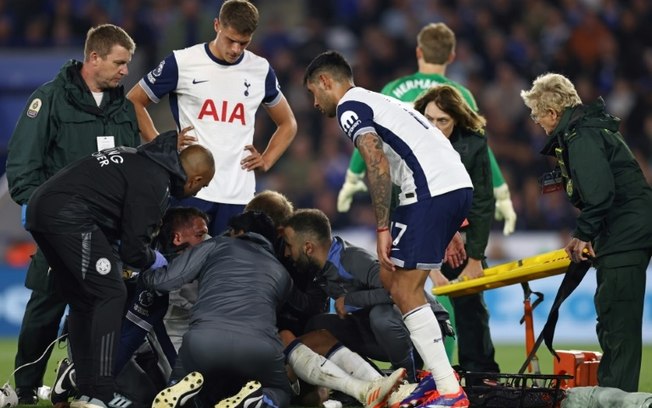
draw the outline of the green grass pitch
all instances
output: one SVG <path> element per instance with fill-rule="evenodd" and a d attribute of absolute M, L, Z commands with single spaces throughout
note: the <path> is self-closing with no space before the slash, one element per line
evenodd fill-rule
<path fill-rule="evenodd" d="M 526 356 L 524 346 L 507 344 L 496 344 L 496 359 L 504 373 L 517 373 L 524 361 Z M 0 338 L 0 381 L 3 385 L 8 379 L 13 387 L 13 378 L 12 374 L 16 347 L 16 338 Z M 652 345 L 648 344 L 643 347 L 643 367 L 641 373 L 639 391 L 652 393 Z M 65 356 L 66 350 L 55 345 L 54 351 L 49 361 L 44 383 L 51 386 L 54 380 L 54 373 L 56 362 Z M 553 358 L 543 345 L 537 354 L 539 359 L 542 374 L 552 374 Z M 556 344 L 555 347 L 560 350 L 570 349 L 583 350 L 599 350 L 598 345 L 566 344 Z M 52 406 L 48 401 L 40 401 L 41 406 Z"/>

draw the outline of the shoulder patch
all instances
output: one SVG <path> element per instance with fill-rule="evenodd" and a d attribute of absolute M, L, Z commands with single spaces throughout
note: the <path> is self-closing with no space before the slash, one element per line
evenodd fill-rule
<path fill-rule="evenodd" d="M 38 114 L 42 106 L 42 102 L 40 98 L 35 98 L 29 105 L 29 107 L 26 113 L 27 116 L 31 118 L 35 118 Z"/>
<path fill-rule="evenodd" d="M 340 125 L 344 132 L 350 137 L 352 136 L 352 132 L 357 126 L 361 122 L 358 116 L 355 112 L 351 110 L 346 110 L 340 117 Z"/>
<path fill-rule="evenodd" d="M 158 66 L 152 71 L 152 75 L 155 77 L 159 77 L 161 74 L 163 70 L 165 64 L 165 60 L 162 60 Z"/>

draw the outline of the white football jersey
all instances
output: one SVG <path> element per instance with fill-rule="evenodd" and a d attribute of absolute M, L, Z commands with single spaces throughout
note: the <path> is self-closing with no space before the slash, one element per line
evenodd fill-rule
<path fill-rule="evenodd" d="M 250 153 L 243 146 L 253 143 L 255 115 L 261 103 L 272 107 L 281 100 L 282 95 L 275 73 L 267 60 L 248 51 L 233 65 L 218 59 L 209 51 L 208 43 L 201 43 L 182 50 L 177 50 L 167 57 L 141 80 L 140 84 L 152 101 L 158 103 L 163 96 L 168 94 L 172 113 L 179 130 L 191 125 L 195 128 L 190 132 L 198 138 L 198 142 L 212 152 L 216 165 L 215 175 L 211 183 L 197 194 L 198 198 L 213 202 L 232 204 L 246 204 L 255 194 L 255 172 L 241 169 L 240 161 Z"/>
<path fill-rule="evenodd" d="M 401 192 L 399 205 L 404 205 L 459 189 L 464 188 L 472 188 L 472 182 L 457 152 L 446 137 L 421 114 L 409 106 L 394 98 L 358 87 L 354 87 L 345 94 L 337 106 L 337 116 L 340 127 L 355 144 L 359 135 L 371 132 L 378 134 L 383 143 L 383 150 L 389 161 L 392 182 L 401 187 Z"/>

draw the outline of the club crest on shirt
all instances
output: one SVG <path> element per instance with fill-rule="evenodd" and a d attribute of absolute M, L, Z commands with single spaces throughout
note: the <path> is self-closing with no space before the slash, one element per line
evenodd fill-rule
<path fill-rule="evenodd" d="M 35 118 L 38 114 L 42 106 L 42 102 L 40 98 L 35 98 L 29 105 L 29 107 L 26 113 L 27 116 L 31 118 Z"/>
<path fill-rule="evenodd" d="M 111 270 L 111 265 L 110 261 L 106 258 L 102 257 L 97 260 L 96 265 L 96 270 L 100 275 L 104 275 L 108 274 Z"/>
<path fill-rule="evenodd" d="M 142 292 L 138 295 L 138 302 L 144 307 L 149 307 L 153 305 L 154 301 L 154 295 L 151 291 L 147 290 Z"/>
<path fill-rule="evenodd" d="M 245 89 L 244 94 L 245 96 L 249 96 L 249 87 L 251 86 L 251 82 L 250 84 L 245 78 L 244 83 Z"/>
<path fill-rule="evenodd" d="M 161 74 L 165 64 L 165 60 L 162 60 L 159 65 L 152 71 L 152 75 L 156 77 L 159 77 Z"/>

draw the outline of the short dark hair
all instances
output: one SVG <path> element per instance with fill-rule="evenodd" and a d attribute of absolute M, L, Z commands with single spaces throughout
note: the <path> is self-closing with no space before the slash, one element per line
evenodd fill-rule
<path fill-rule="evenodd" d="M 176 248 L 172 241 L 175 232 L 184 227 L 189 227 L 195 218 L 202 218 L 208 225 L 209 221 L 209 218 L 207 214 L 201 210 L 193 207 L 172 207 L 167 210 L 163 217 L 160 231 L 154 242 L 159 251 L 164 254 L 170 254 L 175 252 L 180 248 Z"/>
<path fill-rule="evenodd" d="M 121 28 L 112 24 L 104 24 L 90 28 L 87 33 L 84 49 L 84 59 L 87 60 L 90 58 L 90 54 L 94 51 L 103 59 L 110 53 L 113 46 L 120 45 L 129 51 L 132 55 L 135 52 L 136 46 L 132 38 Z"/>
<path fill-rule="evenodd" d="M 292 228 L 297 234 L 313 236 L 316 241 L 324 244 L 331 241 L 331 229 L 329 220 L 325 213 L 318 209 L 299 209 L 287 220 L 286 227 Z"/>
<path fill-rule="evenodd" d="M 322 72 L 329 72 L 337 81 L 352 80 L 353 76 L 352 69 L 351 67 L 342 54 L 331 50 L 320 54 L 312 60 L 306 69 L 303 80 L 303 84 L 304 86 L 310 82 L 314 81 L 315 77 Z"/>
<path fill-rule="evenodd" d="M 230 27 L 240 34 L 247 35 L 253 34 L 257 28 L 259 20 L 259 13 L 256 7 L 248 1 L 244 0 L 226 0 L 220 9 L 219 16 L 219 20 L 220 24 L 226 27 Z"/>
<path fill-rule="evenodd" d="M 258 211 L 262 212 L 270 217 L 274 223 L 276 227 L 282 227 L 290 216 L 291 216 L 294 210 L 293 204 L 288 200 L 286 196 L 278 192 L 270 190 L 266 190 L 254 196 L 245 207 L 245 211 Z"/>
<path fill-rule="evenodd" d="M 278 237 L 276 229 L 271 218 L 267 215 L 259 211 L 246 211 L 231 218 L 228 223 L 228 227 L 233 231 L 239 231 L 256 233 L 262 235 L 274 245 Z"/>

